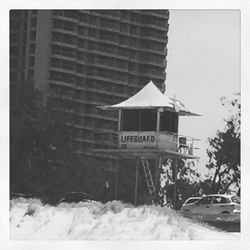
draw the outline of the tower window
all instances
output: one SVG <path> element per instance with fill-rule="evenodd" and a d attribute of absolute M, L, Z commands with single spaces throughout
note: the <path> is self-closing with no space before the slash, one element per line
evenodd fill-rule
<path fill-rule="evenodd" d="M 122 113 L 122 130 L 125 131 L 156 131 L 156 126 L 157 114 L 156 110 L 123 110 Z"/>
<path fill-rule="evenodd" d="M 178 132 L 178 117 L 177 113 L 168 111 L 164 111 L 166 112 L 161 113 L 160 120 L 160 131 L 166 131 L 176 133 Z"/>

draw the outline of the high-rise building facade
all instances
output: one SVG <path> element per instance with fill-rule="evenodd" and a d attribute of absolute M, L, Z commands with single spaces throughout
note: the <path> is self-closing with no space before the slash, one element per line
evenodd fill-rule
<path fill-rule="evenodd" d="M 34 79 L 36 86 L 44 92 L 47 104 L 54 110 L 62 113 L 65 118 L 65 123 L 72 128 L 72 138 L 75 151 L 80 154 L 87 157 L 93 157 L 93 149 L 102 147 L 111 148 L 116 147 L 116 135 L 113 131 L 117 128 L 117 114 L 100 110 L 98 106 L 118 103 L 135 93 L 151 80 L 161 89 L 164 89 L 166 76 L 166 59 L 167 51 L 169 10 L 11 10 L 10 15 L 10 82 L 21 81 L 27 79 Z"/>

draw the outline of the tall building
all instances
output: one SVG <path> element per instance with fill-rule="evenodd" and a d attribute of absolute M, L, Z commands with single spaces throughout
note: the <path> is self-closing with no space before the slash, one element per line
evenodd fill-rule
<path fill-rule="evenodd" d="M 95 158 L 100 156 L 94 156 L 93 149 L 103 147 L 109 148 L 116 147 L 116 135 L 113 131 L 117 128 L 117 114 L 100 110 L 98 106 L 117 103 L 134 94 L 151 80 L 163 90 L 166 77 L 166 59 L 167 51 L 169 10 L 10 10 L 10 82 L 21 81 L 27 79 L 34 79 L 36 85 L 45 95 L 47 104 L 56 112 L 61 112 L 65 119 L 65 123 L 72 128 L 72 137 L 75 151 L 85 157 Z M 111 164 L 113 160 L 111 156 L 104 156 L 110 158 Z"/>

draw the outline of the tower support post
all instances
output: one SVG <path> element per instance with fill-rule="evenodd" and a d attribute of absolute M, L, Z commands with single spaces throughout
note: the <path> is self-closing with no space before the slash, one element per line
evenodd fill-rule
<path fill-rule="evenodd" d="M 173 177 L 174 181 L 174 185 L 173 200 L 173 207 L 175 211 L 176 209 L 176 207 L 177 203 L 176 205 L 177 187 L 177 177 L 178 163 L 178 159 L 176 158 L 174 158 L 172 163 L 174 168 L 174 174 L 173 172 L 174 176 Z"/>
<path fill-rule="evenodd" d="M 116 164 L 115 168 L 116 168 L 115 184 L 115 198 L 117 201 L 118 197 L 118 188 L 119 174 L 119 162 L 117 158 L 115 165 Z"/>
<path fill-rule="evenodd" d="M 154 181 L 156 192 L 156 201 L 160 200 L 159 199 L 160 182 L 160 177 L 162 165 L 162 160 L 163 160 L 161 156 L 156 156 L 155 172 L 155 176 Z"/>
<path fill-rule="evenodd" d="M 137 159 L 136 172 L 135 187 L 134 202 L 135 207 L 137 205 L 137 201 L 138 189 L 138 180 L 139 170 L 139 166 L 140 158 Z"/>

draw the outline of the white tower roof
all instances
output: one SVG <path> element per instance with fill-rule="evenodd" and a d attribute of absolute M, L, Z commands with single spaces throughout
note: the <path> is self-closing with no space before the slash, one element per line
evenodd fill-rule
<path fill-rule="evenodd" d="M 171 110 L 179 113 L 179 115 L 195 116 L 199 116 L 199 115 L 191 112 L 187 109 L 183 103 L 176 99 L 172 98 L 169 97 L 161 92 L 155 85 L 151 80 L 147 85 L 144 86 L 141 90 L 131 97 L 124 101 L 114 105 L 101 107 L 104 109 L 139 109 L 158 108 L 162 108 Z"/>

